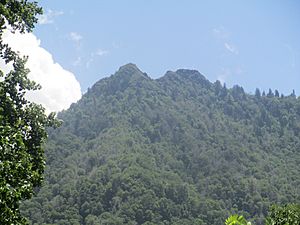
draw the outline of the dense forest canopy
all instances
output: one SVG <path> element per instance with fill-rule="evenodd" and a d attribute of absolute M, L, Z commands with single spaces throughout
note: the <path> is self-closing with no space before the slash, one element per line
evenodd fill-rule
<path fill-rule="evenodd" d="M 254 224 L 262 224 L 271 204 L 276 203 L 300 203 L 300 98 L 293 93 L 288 96 L 280 95 L 278 91 L 269 90 L 266 94 L 257 89 L 254 95 L 245 93 L 242 87 L 238 86 L 227 88 L 218 81 L 213 84 L 197 71 L 182 69 L 175 72 L 169 71 L 161 78 L 154 80 L 139 70 L 133 63 L 121 67 L 114 75 L 97 82 L 83 95 L 82 99 L 57 116 L 65 122 L 58 130 L 50 130 L 49 140 L 46 146 L 47 161 L 45 182 L 34 198 L 22 205 L 23 214 L 29 218 L 32 224 L 142 224 L 146 225 L 173 224 L 222 224 L 229 215 L 235 213 L 242 214 L 246 218 L 253 218 Z"/>

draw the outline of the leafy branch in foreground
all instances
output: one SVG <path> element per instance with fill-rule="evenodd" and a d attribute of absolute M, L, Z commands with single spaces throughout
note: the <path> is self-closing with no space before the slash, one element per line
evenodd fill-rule
<path fill-rule="evenodd" d="M 298 204 L 288 204 L 284 206 L 272 205 L 270 208 L 268 216 L 265 221 L 265 225 L 299 225 L 300 223 L 300 205 Z M 251 225 L 251 222 L 247 222 L 247 220 L 241 215 L 232 215 L 226 219 L 225 224 L 226 225 Z"/>
<path fill-rule="evenodd" d="M 25 67 L 26 57 L 21 57 L 10 48 L 8 44 L 3 43 L 2 37 L 3 31 L 9 27 L 15 32 L 18 31 L 22 33 L 31 31 L 37 21 L 36 15 L 42 12 L 35 2 L 7 0 L 0 3 L 0 57 L 6 64 L 11 63 L 13 68 L 7 74 L 0 69 L 0 224 L 26 224 L 27 220 L 21 216 L 19 209 L 19 204 L 21 200 L 28 199 L 32 196 L 34 188 L 40 185 L 43 178 L 43 174 L 45 165 L 44 151 L 42 146 L 47 136 L 46 128 L 59 126 L 59 122 L 55 117 L 55 112 L 47 116 L 43 107 L 34 103 L 27 101 L 25 97 L 26 92 L 36 90 L 41 87 L 34 82 L 29 80 L 28 76 L 29 70 Z"/>
<path fill-rule="evenodd" d="M 251 222 L 249 222 L 241 215 L 239 215 L 235 214 L 237 215 L 232 215 L 228 218 L 226 219 L 225 224 L 226 225 L 251 225 Z"/>
<path fill-rule="evenodd" d="M 266 219 L 266 225 L 287 225 L 285 224 L 292 225 L 299 225 L 300 223 L 300 205 L 298 204 L 287 204 L 289 205 L 281 206 L 274 205 L 270 208 L 268 217 Z"/>

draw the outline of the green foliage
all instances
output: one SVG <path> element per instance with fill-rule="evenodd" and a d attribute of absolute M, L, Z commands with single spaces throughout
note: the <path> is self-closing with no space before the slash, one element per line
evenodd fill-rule
<path fill-rule="evenodd" d="M 268 217 L 265 220 L 265 225 L 296 225 L 300 224 L 300 205 L 298 204 L 288 204 L 284 206 L 274 205 L 271 206 L 268 213 Z M 246 221 L 246 220 L 243 216 L 237 215 L 232 215 L 226 219 L 225 224 L 226 225 L 251 225 L 251 223 Z"/>
<path fill-rule="evenodd" d="M 247 222 L 247 221 L 243 216 L 239 215 L 235 214 L 237 215 L 233 215 L 226 219 L 225 224 L 226 225 L 251 225 L 251 222 Z"/>
<path fill-rule="evenodd" d="M 29 71 L 25 68 L 26 58 L 19 57 L 17 53 L 13 52 L 8 45 L 3 43 L 1 36 L 7 24 L 15 31 L 25 32 L 32 29 L 36 20 L 36 15 L 41 13 L 41 9 L 37 7 L 36 3 L 30 3 L 26 1 L 18 1 L 8 0 L 0 2 L 0 57 L 7 63 L 12 63 L 13 68 L 9 73 L 5 74 L 1 71 L 0 76 L 0 224 L 25 224 L 26 220 L 20 215 L 19 208 L 20 200 L 28 199 L 32 196 L 34 188 L 41 184 L 45 165 L 44 152 L 42 145 L 47 135 L 45 127 L 58 125 L 58 122 L 55 118 L 55 114 L 45 115 L 45 111 L 43 107 L 27 101 L 24 96 L 27 91 L 31 90 L 35 90 L 40 87 L 26 77 Z"/>
<path fill-rule="evenodd" d="M 1 14 L 0 22 L 0 26 L 1 34 L 4 29 L 6 29 L 7 24 L 11 26 L 15 32 L 16 31 L 25 32 L 25 31 L 30 32 L 34 27 L 34 25 L 37 21 L 37 16 L 38 14 L 42 14 L 42 8 L 38 7 L 37 3 L 35 2 L 30 2 L 26 0 L 3 0 L 0 4 L 0 16 Z"/>
<path fill-rule="evenodd" d="M 42 8 L 38 7 L 37 2 L 30 2 L 26 0 L 4 0 L 0 2 L 0 57 L 7 63 L 11 62 L 11 61 L 15 62 L 19 58 L 18 54 L 11 50 L 11 49 L 8 45 L 3 43 L 2 38 L 3 31 L 8 28 L 12 30 L 13 33 L 17 31 L 23 33 L 27 31 L 28 32 L 32 31 L 37 20 L 37 15 L 42 14 Z"/>
<path fill-rule="evenodd" d="M 64 123 L 59 129 L 50 131 L 47 146 L 46 182 L 37 195 L 22 205 L 23 214 L 30 218 L 32 224 L 96 224 L 100 222 L 106 224 L 153 224 L 157 225 L 178 224 L 204 224 L 215 225 L 224 224 L 225 219 L 232 213 L 242 215 L 246 218 L 253 218 L 253 223 L 262 225 L 270 204 L 277 203 L 300 202 L 300 151 L 300 99 L 293 96 L 282 97 L 257 95 L 249 95 L 239 86 L 229 89 L 217 82 L 213 84 L 195 70 L 179 70 L 175 72 L 169 72 L 162 78 L 153 80 L 136 68 L 132 63 L 121 68 L 113 76 L 101 80 L 91 87 L 78 103 L 72 105 L 70 109 L 59 114 Z"/>
<path fill-rule="evenodd" d="M 266 225 L 287 225 L 285 224 L 292 225 L 299 225 L 300 223 L 300 205 L 298 204 L 288 204 L 284 206 L 273 205 L 270 209 L 268 216 L 266 219 Z"/>

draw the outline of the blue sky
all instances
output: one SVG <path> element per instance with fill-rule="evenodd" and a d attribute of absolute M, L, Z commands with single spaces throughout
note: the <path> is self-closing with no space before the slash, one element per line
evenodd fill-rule
<path fill-rule="evenodd" d="M 34 33 L 41 42 L 41 46 L 51 53 L 55 61 L 75 75 L 81 86 L 83 92 L 101 78 L 111 75 L 121 66 L 130 62 L 134 63 L 151 77 L 156 78 L 163 76 L 167 70 L 176 70 L 180 68 L 196 69 L 213 82 L 218 79 L 225 83 L 229 87 L 235 84 L 243 86 L 246 91 L 253 93 L 257 87 L 263 90 L 278 89 L 280 93 L 290 94 L 294 88 L 298 96 L 300 92 L 300 2 L 296 0 L 278 1 L 274 0 L 232 1 L 206 1 L 136 0 L 120 1 L 112 0 L 108 1 L 96 0 L 80 1 L 62 0 L 44 0 L 39 3 L 44 9 L 44 16 L 40 18 L 40 23 L 35 28 Z"/>

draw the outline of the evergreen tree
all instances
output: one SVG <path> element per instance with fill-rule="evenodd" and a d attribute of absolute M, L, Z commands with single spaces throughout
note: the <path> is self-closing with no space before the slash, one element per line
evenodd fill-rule
<path fill-rule="evenodd" d="M 259 89 L 260 88 L 256 88 L 255 92 L 255 96 L 258 98 L 262 97 L 261 96 L 261 93 Z"/>
<path fill-rule="evenodd" d="M 274 94 L 270 88 L 267 95 L 267 97 L 274 97 Z"/>

